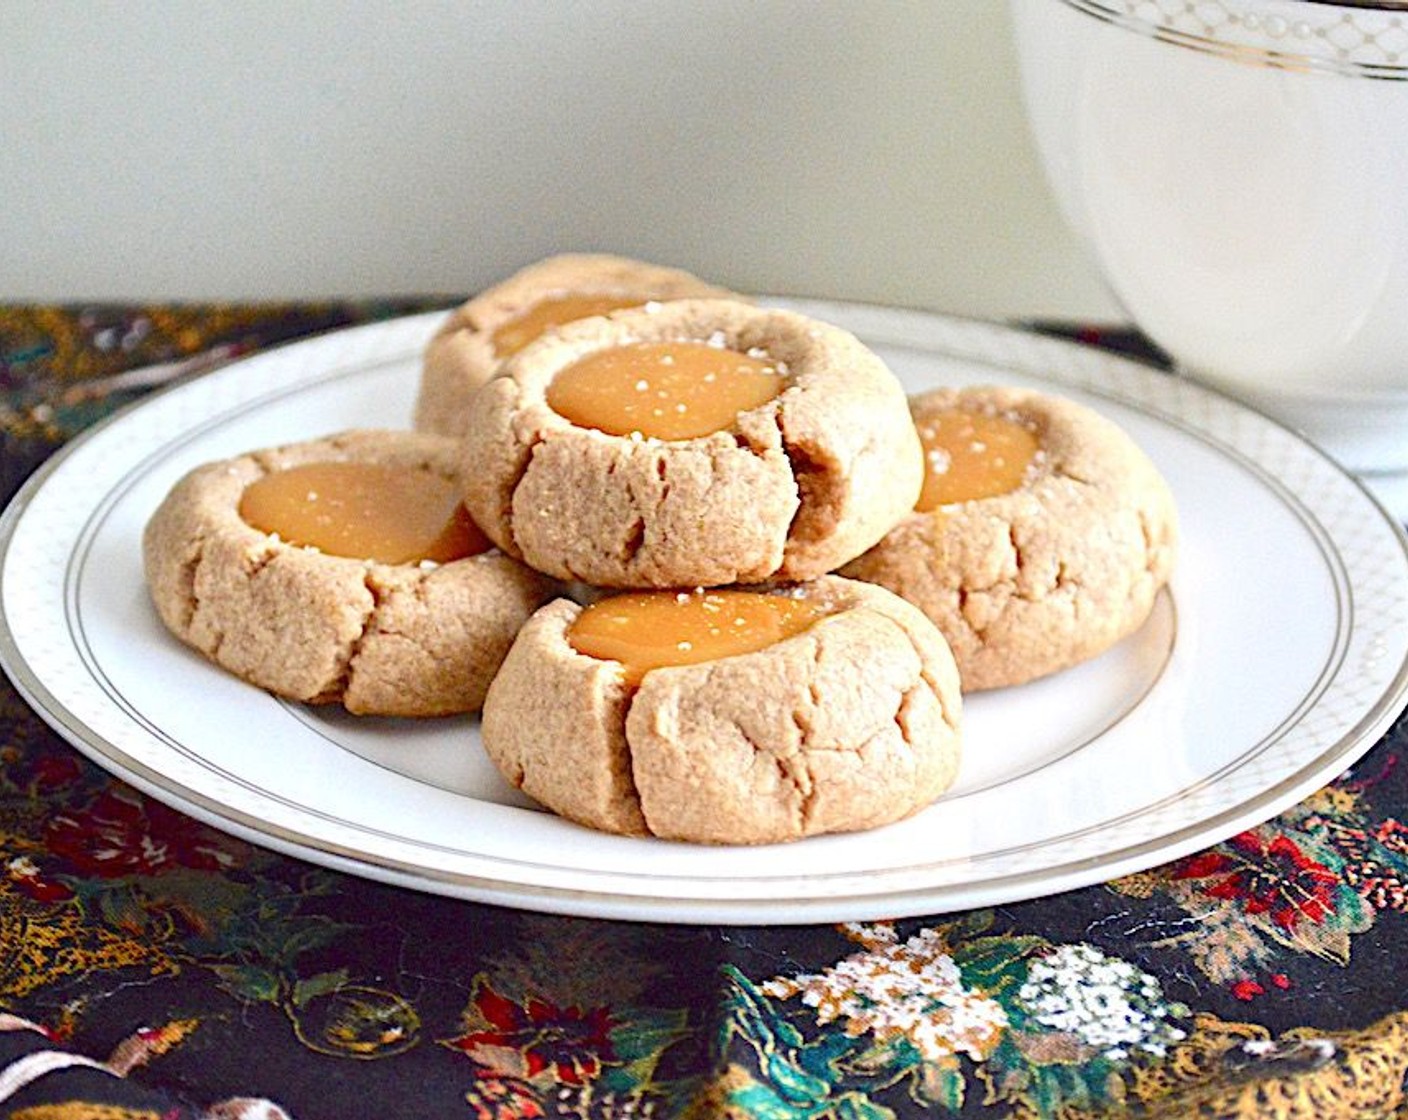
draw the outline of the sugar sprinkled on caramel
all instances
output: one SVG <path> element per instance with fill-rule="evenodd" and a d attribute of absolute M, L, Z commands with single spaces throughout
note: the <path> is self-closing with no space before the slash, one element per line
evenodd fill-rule
<path fill-rule="evenodd" d="M 778 594 L 733 590 L 698 590 L 686 592 L 657 591 L 624 593 L 600 600 L 585 608 L 567 632 L 570 646 L 585 655 L 622 664 L 627 682 L 636 685 L 650 669 L 699 663 L 760 650 L 804 631 L 835 608 L 828 602 L 795 594 Z"/>
<path fill-rule="evenodd" d="M 516 353 L 550 329 L 574 321 L 637 305 L 641 302 L 639 298 L 614 295 L 588 294 L 568 294 L 544 298 L 519 315 L 499 326 L 491 336 L 496 357 L 503 358 Z"/>
<path fill-rule="evenodd" d="M 486 551 L 491 545 L 462 506 L 457 489 L 450 481 L 426 469 L 365 462 L 329 461 L 302 465 L 271 472 L 245 488 L 239 504 L 240 517 L 254 528 L 295 546 L 314 548 L 332 555 L 390 564 L 445 563 Z"/>
<path fill-rule="evenodd" d="M 1036 434 L 1021 422 L 1002 415 L 954 409 L 933 414 L 917 425 L 925 453 L 926 467 L 924 485 L 915 509 L 926 512 L 947 504 L 996 496 L 1019 489 L 1040 446 Z"/>
<path fill-rule="evenodd" d="M 703 342 L 664 342 L 636 343 L 595 351 L 560 370 L 547 389 L 547 404 L 574 424 L 615 435 L 666 440 L 690 439 L 730 428 L 739 414 L 774 399 L 786 386 L 785 368 L 756 351 L 746 353 L 725 347 L 721 338 Z"/>

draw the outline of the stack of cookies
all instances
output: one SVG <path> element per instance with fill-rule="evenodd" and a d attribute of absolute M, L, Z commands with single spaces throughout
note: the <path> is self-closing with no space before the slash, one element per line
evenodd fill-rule
<path fill-rule="evenodd" d="M 482 710 L 481 744 L 506 779 L 555 812 L 595 829 L 705 843 L 765 843 L 889 824 L 930 804 L 955 780 L 960 756 L 961 692 L 1012 686 L 1092 657 L 1142 625 L 1172 566 L 1176 522 L 1169 489 L 1133 441 L 1106 419 L 1070 401 L 995 386 L 936 391 L 910 400 L 884 362 L 848 332 L 810 317 L 762 306 L 679 271 L 608 256 L 570 255 L 531 265 L 453 312 L 427 347 L 412 431 L 356 431 L 208 465 L 182 479 L 150 520 L 143 544 L 149 589 L 166 627 L 222 667 L 283 696 L 377 715 L 426 716 Z"/>

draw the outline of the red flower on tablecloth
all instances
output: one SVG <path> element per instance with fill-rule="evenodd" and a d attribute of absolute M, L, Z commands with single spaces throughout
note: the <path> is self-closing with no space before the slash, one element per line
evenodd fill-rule
<path fill-rule="evenodd" d="M 530 1078 L 549 1070 L 559 1084 L 580 1085 L 596 1076 L 602 1064 L 615 1059 L 611 1035 L 613 1021 L 606 1007 L 586 1008 L 573 1006 L 561 1007 L 531 996 L 520 1003 L 500 995 L 485 980 L 477 982 L 470 1006 L 470 1020 L 480 1028 L 448 1041 L 446 1045 L 462 1051 L 490 1069 Z"/>
<path fill-rule="evenodd" d="M 25 749 L 9 744 L 0 746 L 0 791 L 31 796 L 50 792 L 76 783 L 84 777 L 84 768 L 73 752 L 47 753 L 32 747 Z M 0 709 L 0 720 L 10 718 L 8 713 Z"/>
<path fill-rule="evenodd" d="M 80 873 L 108 879 L 134 875 L 154 876 L 178 869 L 225 870 L 239 863 L 239 842 L 216 833 L 188 817 L 124 788 L 101 792 L 86 809 L 61 813 L 48 822 L 44 836 L 48 850 Z"/>
<path fill-rule="evenodd" d="M 48 755 L 40 758 L 34 766 L 33 775 L 34 784 L 41 789 L 55 789 L 74 783 L 82 777 L 82 769 L 77 759 L 68 753 L 61 755 Z"/>
<path fill-rule="evenodd" d="M 1177 880 L 1199 880 L 1201 893 L 1212 898 L 1238 902 L 1246 915 L 1266 915 L 1275 926 L 1293 932 L 1303 919 L 1319 924 L 1335 912 L 1335 894 L 1340 881 L 1336 872 L 1306 855 L 1297 843 L 1281 832 L 1267 840 L 1259 830 L 1249 830 L 1237 835 L 1220 847 L 1180 860 L 1173 868 L 1172 877 Z"/>
<path fill-rule="evenodd" d="M 547 1115 L 532 1086 L 517 1079 L 504 1077 L 491 1073 L 479 1073 L 473 1086 L 466 1094 L 466 1100 L 474 1110 L 475 1120 L 537 1120 Z"/>
<path fill-rule="evenodd" d="M 46 903 L 64 902 L 74 897 L 74 891 L 65 883 L 45 876 L 31 858 L 23 856 L 10 860 L 5 866 L 6 877 L 18 890 L 35 901 Z"/>

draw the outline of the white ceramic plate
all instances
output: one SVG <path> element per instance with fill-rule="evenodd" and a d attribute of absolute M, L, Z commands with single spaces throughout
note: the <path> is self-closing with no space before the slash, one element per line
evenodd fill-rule
<path fill-rule="evenodd" d="M 1030 686 L 968 698 L 964 762 L 956 788 L 921 815 L 876 831 L 762 848 L 704 847 L 591 833 L 535 808 L 506 786 L 482 757 L 473 720 L 418 722 L 365 720 L 285 703 L 229 677 L 171 639 L 156 620 L 143 589 L 138 540 L 146 519 L 182 472 L 209 460 L 355 426 L 406 426 L 415 391 L 420 350 L 441 317 L 423 315 L 331 334 L 267 352 L 152 397 L 74 441 L 23 488 L 0 523 L 0 661 L 34 707 L 81 752 L 156 797 L 245 838 L 336 868 L 433 892 L 532 909 L 643 920 L 772 923 L 873 919 L 995 904 L 1086 885 L 1181 855 L 1270 817 L 1334 777 L 1373 744 L 1408 700 L 1408 545 L 1401 530 L 1346 473 L 1289 431 L 1210 391 L 1101 351 L 986 323 L 862 306 L 774 300 L 852 329 L 881 353 L 910 388 L 991 381 L 1034 385 L 1084 401 L 1120 422 L 1156 461 L 1177 494 L 1185 539 L 1177 575 L 1143 630 L 1098 660 Z"/>

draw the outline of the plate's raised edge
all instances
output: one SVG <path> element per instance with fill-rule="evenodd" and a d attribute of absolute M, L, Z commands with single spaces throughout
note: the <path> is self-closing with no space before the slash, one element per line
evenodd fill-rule
<path fill-rule="evenodd" d="M 1395 717 L 1385 704 L 1340 741 L 1338 748 L 1260 795 L 1175 834 L 1164 834 L 1124 849 L 970 883 L 864 894 L 863 873 L 831 885 L 848 888 L 845 893 L 798 895 L 776 900 L 729 900 L 712 897 L 634 893 L 626 890 L 596 891 L 513 883 L 501 879 L 437 872 L 270 827 L 199 795 L 176 796 L 175 807 L 253 843 L 354 875 L 473 902 L 582 917 L 668 923 L 788 925 L 910 917 L 1003 904 L 1092 885 L 1184 856 L 1274 816 L 1322 786 L 1326 761 L 1347 769 L 1387 728 Z M 40 715 L 61 734 L 100 763 L 107 755 L 82 727 L 72 727 L 41 709 Z M 172 804 L 173 791 L 144 765 L 136 764 L 123 778 L 157 799 Z"/>

